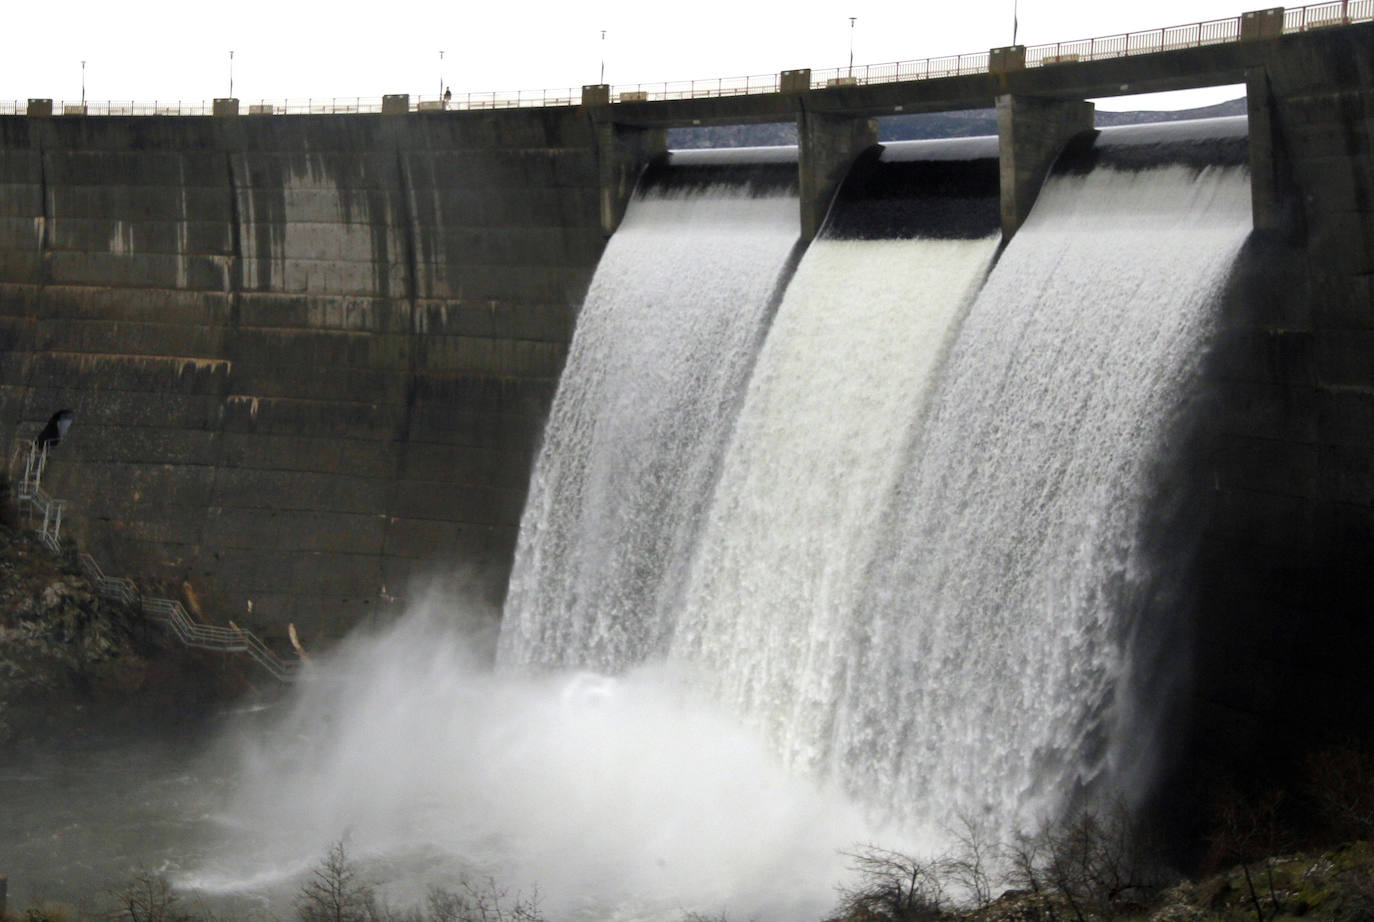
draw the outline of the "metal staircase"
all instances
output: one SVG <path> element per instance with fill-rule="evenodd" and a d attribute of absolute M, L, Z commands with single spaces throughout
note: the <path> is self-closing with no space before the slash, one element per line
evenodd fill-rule
<path fill-rule="evenodd" d="M 132 580 L 122 577 L 107 576 L 92 556 L 83 552 L 78 555 L 80 566 L 100 596 L 140 610 L 145 616 L 162 624 L 185 645 L 193 648 L 245 654 L 279 681 L 290 682 L 295 679 L 301 663 L 282 659 L 250 631 L 235 626 L 226 628 L 201 624 L 193 620 L 179 601 L 144 595 Z M 35 522 L 41 514 L 42 524 L 37 528 L 40 541 L 55 553 L 61 552 L 61 527 L 66 501 L 52 498 L 41 487 L 42 476 L 46 466 L 48 447 L 30 444 L 16 494 L 19 510 Z"/>

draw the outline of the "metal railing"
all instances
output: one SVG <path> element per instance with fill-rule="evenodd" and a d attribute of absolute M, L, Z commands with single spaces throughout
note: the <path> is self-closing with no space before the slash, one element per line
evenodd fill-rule
<path fill-rule="evenodd" d="M 1025 49 L 1026 68 L 1140 55 L 1237 42 L 1242 38 L 1242 16 L 1148 30 L 1030 46 Z M 979 74 L 989 71 L 989 51 L 812 71 L 811 89 L 850 84 L 865 85 Z M 614 85 L 609 93 L 611 102 L 678 100 L 772 93 L 780 91 L 779 74 Z M 426 95 L 410 97 L 410 111 L 455 111 L 580 105 L 581 88 L 562 88 L 515 91 L 472 92 L 453 96 L 449 101 Z M 1374 0 L 1331 0 L 1284 10 L 1282 30 L 1284 34 L 1374 20 Z M 274 115 L 375 113 L 383 111 L 383 97 L 339 97 L 301 100 L 281 99 L 243 100 L 243 115 Z M 211 115 L 213 107 L 210 103 L 112 101 L 81 103 L 55 101 L 53 115 Z M 0 101 L 0 114 L 26 114 L 26 101 Z"/>
<path fill-rule="evenodd" d="M 1331 0 L 1331 1 L 1285 10 L 1284 19 L 1284 32 L 1288 33 L 1348 24 L 1374 18 L 1374 0 Z"/>
<path fill-rule="evenodd" d="M 137 608 L 146 616 L 165 625 L 185 646 L 228 653 L 239 652 L 246 654 L 280 682 L 293 682 L 300 664 L 281 659 L 252 632 L 235 626 L 228 628 L 202 624 L 193 620 L 178 600 L 142 595 L 133 581 L 126 578 L 107 576 L 92 556 L 84 552 L 78 555 L 81 567 L 99 595 L 104 598 Z"/>
<path fill-rule="evenodd" d="M 1087 39 L 1026 47 L 1026 66 L 1030 67 L 1075 61 L 1093 61 L 1201 47 L 1239 41 L 1241 33 L 1241 21 L 1238 17 L 1130 33 L 1124 33 Z"/>
<path fill-rule="evenodd" d="M 144 596 L 133 581 L 126 578 L 107 576 L 92 556 L 83 552 L 78 555 L 80 566 L 100 596 L 140 610 L 148 617 L 163 624 L 187 646 L 202 649 L 245 653 L 280 682 L 292 682 L 295 677 L 300 663 L 282 660 L 252 632 L 235 626 L 227 628 L 201 624 L 191 619 L 179 601 L 164 598 Z M 25 468 L 15 495 L 20 511 L 35 517 L 41 512 L 43 520 L 38 535 L 43 544 L 57 554 L 62 550 L 60 528 L 66 501 L 51 498 L 41 487 L 42 475 L 46 467 L 48 446 L 39 447 L 31 443 L 25 458 Z"/>
<path fill-rule="evenodd" d="M 41 479 L 47 463 L 47 446 L 39 447 L 31 443 L 25 459 L 25 468 L 16 493 L 17 506 L 32 517 L 41 514 L 42 522 L 39 532 L 40 541 L 55 553 L 61 551 L 61 527 L 66 501 L 52 498 L 41 487 Z"/>
<path fill-rule="evenodd" d="M 238 627 L 226 628 L 201 624 L 192 620 L 178 600 L 144 597 L 141 601 L 141 609 L 148 617 L 163 622 L 187 646 L 200 649 L 245 653 L 281 682 L 294 681 L 299 664 L 282 660 L 253 633 Z M 95 562 L 91 559 L 90 563 L 94 568 Z"/>

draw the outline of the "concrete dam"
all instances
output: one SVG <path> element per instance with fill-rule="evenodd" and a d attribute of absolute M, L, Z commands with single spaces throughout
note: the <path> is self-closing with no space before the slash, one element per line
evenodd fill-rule
<path fill-rule="evenodd" d="M 588 87 L 581 104 L 509 110 L 284 116 L 140 117 L 32 114 L 0 118 L 0 417 L 11 469 L 54 410 L 75 411 L 43 484 L 71 504 L 63 527 L 110 570 L 185 601 L 205 622 L 249 626 L 283 648 L 288 622 L 319 655 L 274 713 L 246 717 L 194 768 L 125 771 L 115 807 L 102 780 L 92 802 L 107 830 L 168 830 L 149 850 L 177 885 L 284 908 L 323 843 L 342 840 L 396 875 L 482 868 L 519 887 L 536 881 L 559 917 L 679 919 L 687 910 L 774 919 L 821 918 L 846 844 L 867 840 L 938 854 L 957 815 L 980 817 L 993 841 L 1114 789 L 1168 823 L 1183 850 L 1197 843 L 1224 777 L 1285 781 L 1328 741 L 1374 739 L 1368 667 L 1374 550 L 1374 22 L 1286 30 L 1283 10 L 1241 16 L 1232 40 L 1027 65 L 1024 49 L 994 49 L 977 72 L 859 85 L 789 72 L 770 93 L 653 101 Z M 1247 117 L 1096 130 L 1088 98 L 1233 83 L 1245 87 Z M 997 136 L 874 145 L 874 120 L 888 113 L 991 108 Z M 795 148 L 666 152 L 668 127 L 782 121 L 798 125 Z M 9 858 L 36 890 L 83 867 L 126 862 L 82 844 Z M 322 652 L 355 625 L 376 627 Z"/>
<path fill-rule="evenodd" d="M 231 619 L 280 640 L 289 621 L 310 641 L 399 610 L 428 578 L 503 600 L 538 448 L 588 288 L 641 175 L 651 180 L 669 126 L 796 120 L 800 149 L 746 182 L 790 186 L 789 212 L 765 219 L 778 242 L 766 258 L 785 279 L 832 209 L 860 169 L 884 176 L 871 119 L 886 113 L 996 107 L 1000 132 L 972 158 L 996 169 L 967 172 L 984 232 L 1015 240 L 1056 160 L 1092 127 L 1087 97 L 1242 82 L 1250 117 L 1233 150 L 1247 168 L 1251 233 L 1225 287 L 1223 320 L 1170 441 L 1160 503 L 1189 523 L 1180 539 L 1178 598 L 1154 600 L 1196 613 L 1191 644 L 1151 655 L 1183 657 L 1196 674 L 1194 747 L 1231 755 L 1252 751 L 1266 735 L 1307 727 L 1315 709 L 1329 726 L 1368 724 L 1370 692 L 1355 678 L 1372 634 L 1367 612 L 1374 541 L 1374 475 L 1370 467 L 1374 326 L 1374 25 L 1363 23 L 1289 34 L 1263 29 L 1229 44 L 1024 69 L 1007 60 L 985 73 L 875 86 L 795 87 L 754 97 L 613 103 L 592 91 L 580 106 L 496 111 L 288 117 L 0 117 L 0 419 L 11 454 L 27 443 L 55 409 L 72 408 L 77 422 L 52 458 L 46 482 L 73 507 L 67 528 L 111 570 L 183 593 L 211 621 Z M 517 661 L 619 667 L 624 649 L 667 644 L 660 626 L 603 642 L 589 621 L 583 658 L 548 652 L 552 629 L 535 614 L 502 648 Z M 747 297 L 762 324 L 777 305 L 762 281 Z M 698 612 L 693 656 L 720 660 Z M 973 281 L 999 248 L 978 255 L 959 249 Z M 800 764 L 822 757 L 777 729 Z M 870 522 L 873 528 L 928 528 L 896 519 Z M 775 676 L 766 694 L 787 697 L 786 677 Z"/>

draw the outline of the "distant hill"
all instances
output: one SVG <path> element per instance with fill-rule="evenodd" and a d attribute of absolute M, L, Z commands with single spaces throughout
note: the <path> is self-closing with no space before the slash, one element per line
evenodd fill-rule
<path fill-rule="evenodd" d="M 883 117 L 879 119 L 879 141 L 891 141 L 991 135 L 996 133 L 996 116 L 992 108 Z M 696 127 L 671 129 L 668 133 L 669 148 L 680 149 L 748 147 L 797 144 L 796 127 L 793 123 L 754 125 Z M 1247 111 L 1244 97 L 1211 106 L 1183 110 L 1107 112 L 1097 111 L 1096 124 L 1103 127 L 1131 124 L 1242 115 Z"/>

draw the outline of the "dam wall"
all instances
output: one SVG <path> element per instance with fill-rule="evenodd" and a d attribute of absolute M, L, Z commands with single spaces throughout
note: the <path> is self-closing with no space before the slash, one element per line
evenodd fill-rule
<path fill-rule="evenodd" d="M 1368 357 L 1374 347 L 1374 171 L 1374 24 L 1364 23 L 1231 44 L 998 73 L 740 97 L 484 111 L 320 116 L 0 118 L 0 430 L 9 463 L 56 409 L 73 408 L 77 423 L 54 455 L 44 486 L 72 503 L 65 529 L 112 571 L 183 596 L 217 622 L 230 618 L 278 637 L 288 623 L 330 635 L 414 596 L 417 575 L 476 581 L 495 600 L 503 594 L 533 460 L 579 306 L 634 180 L 670 125 L 795 120 L 804 125 L 800 180 L 820 198 L 881 113 L 998 105 L 1002 120 L 1003 202 L 1024 218 L 1055 145 L 1086 116 L 1085 96 L 1243 80 L 1248 86 L 1256 233 L 1235 283 L 1226 332 L 1213 359 L 1188 480 L 1205 515 L 1196 598 L 1207 610 L 1195 658 L 1206 725 L 1225 729 L 1197 746 L 1243 746 L 1281 713 L 1291 729 L 1314 701 L 1347 687 L 1350 661 L 1373 640 L 1366 610 L 1374 545 L 1374 382 Z M 822 213 L 803 200 L 798 230 Z M 1352 720 L 1374 712 L 1352 697 Z"/>
<path fill-rule="evenodd" d="M 1268 228 L 1255 232 L 1234 284 L 1227 326 L 1208 372 L 1217 404 L 1205 417 L 1212 448 L 1204 464 L 1212 511 L 1200 558 L 1202 617 L 1197 619 L 1196 672 L 1199 678 L 1194 745 L 1208 763 L 1224 756 L 1302 771 L 1301 759 L 1320 745 L 1369 738 L 1374 731 L 1374 696 L 1365 677 L 1374 635 L 1369 603 L 1374 587 L 1374 203 L 1374 32 L 1363 25 L 1284 42 L 1264 67 L 1247 75 L 1254 185 L 1273 189 L 1274 212 Z"/>
<path fill-rule="evenodd" d="M 7 452 L 19 452 L 58 408 L 74 409 L 76 424 L 52 456 L 43 486 L 71 503 L 64 529 L 112 571 L 178 592 L 210 614 L 279 634 L 294 620 L 307 638 L 328 622 L 330 634 L 408 596 L 420 576 L 454 571 L 498 594 L 504 586 L 533 456 L 577 312 L 603 245 L 595 129 L 579 108 L 448 115 L 203 118 L 0 118 L 0 434 Z"/>

